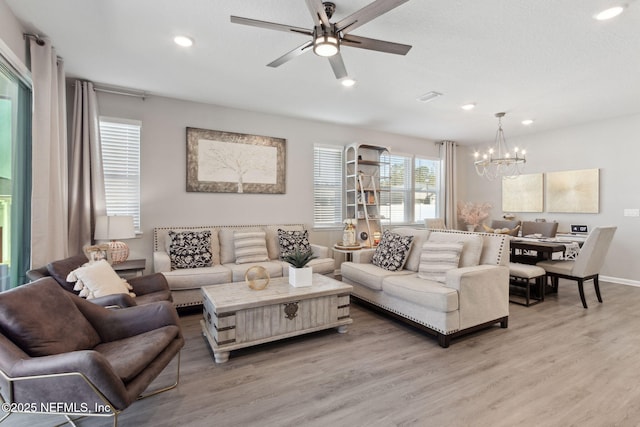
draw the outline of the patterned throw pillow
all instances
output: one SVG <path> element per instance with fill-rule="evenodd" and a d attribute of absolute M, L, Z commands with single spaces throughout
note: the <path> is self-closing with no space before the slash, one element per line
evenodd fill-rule
<path fill-rule="evenodd" d="M 235 263 L 240 264 L 267 261 L 269 260 L 267 247 L 266 244 L 266 234 L 264 231 L 248 232 L 236 232 L 234 234 Z"/>
<path fill-rule="evenodd" d="M 383 234 L 381 241 L 376 250 L 373 256 L 372 263 L 377 266 L 389 271 L 397 271 L 402 269 L 405 263 L 407 255 L 411 247 L 414 236 L 403 236 L 386 230 Z"/>
<path fill-rule="evenodd" d="M 177 232 L 170 230 L 168 234 L 170 241 L 169 255 L 172 269 L 182 269 L 189 268 L 208 267 L 212 265 L 211 241 L 211 231 L 207 230 L 199 231 L 187 231 Z"/>
<path fill-rule="evenodd" d="M 446 274 L 449 270 L 458 268 L 460 257 L 464 244 L 463 242 L 431 242 L 429 241 L 423 244 L 420 259 L 420 263 L 418 273 L 418 277 L 443 283 L 446 283 Z"/>
<path fill-rule="evenodd" d="M 293 253 L 297 249 L 303 252 L 309 252 L 311 249 L 310 243 L 308 237 L 308 230 L 298 231 L 290 231 L 278 229 L 278 239 L 281 259 Z"/>

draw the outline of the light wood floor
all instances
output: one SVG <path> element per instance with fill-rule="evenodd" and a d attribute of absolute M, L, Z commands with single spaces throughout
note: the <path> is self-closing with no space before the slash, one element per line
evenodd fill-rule
<path fill-rule="evenodd" d="M 508 330 L 494 327 L 454 341 L 449 349 L 441 349 L 433 337 L 356 305 L 352 305 L 353 324 L 347 334 L 341 335 L 332 330 L 233 352 L 228 363 L 215 366 L 211 353 L 200 332 L 199 315 L 193 314 L 180 317 L 187 343 L 182 353 L 181 382 L 177 389 L 135 403 L 121 415 L 119 426 L 493 426 L 640 426 L 640 288 L 609 284 L 601 284 L 604 304 L 598 304 L 591 285 L 585 287 L 589 309 L 583 310 L 575 285 L 562 281 L 559 294 L 549 296 L 545 302 L 528 308 L 512 304 Z M 11 415 L 3 425 L 36 427 L 55 424 L 61 418 L 41 415 Z M 108 426 L 108 420 L 86 419 L 79 426 Z"/>

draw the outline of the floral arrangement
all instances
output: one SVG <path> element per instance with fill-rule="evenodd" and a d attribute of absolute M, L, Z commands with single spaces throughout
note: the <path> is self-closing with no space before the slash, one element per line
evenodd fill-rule
<path fill-rule="evenodd" d="M 353 218 L 348 218 L 350 219 L 344 219 L 343 222 L 344 224 L 348 226 L 348 225 L 355 226 L 357 224 L 357 220 Z"/>
<path fill-rule="evenodd" d="M 485 202 L 481 203 L 469 202 L 459 202 L 457 207 L 458 215 L 466 224 L 470 225 L 477 226 L 481 223 L 487 218 L 492 207 L 491 204 Z"/>

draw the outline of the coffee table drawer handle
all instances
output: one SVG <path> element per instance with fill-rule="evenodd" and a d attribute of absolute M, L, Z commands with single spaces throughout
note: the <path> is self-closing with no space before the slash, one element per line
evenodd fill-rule
<path fill-rule="evenodd" d="M 282 305 L 284 305 L 284 312 L 286 316 L 285 317 L 290 320 L 294 319 L 297 315 L 298 307 L 298 302 L 294 302 L 290 303 L 286 303 Z"/>

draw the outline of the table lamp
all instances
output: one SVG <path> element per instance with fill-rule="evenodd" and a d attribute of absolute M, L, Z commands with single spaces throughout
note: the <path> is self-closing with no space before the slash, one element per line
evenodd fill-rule
<path fill-rule="evenodd" d="M 112 264 L 117 264 L 126 261 L 129 255 L 129 248 L 127 244 L 117 240 L 124 239 L 130 239 L 135 237 L 135 232 L 133 220 L 133 216 L 98 216 L 96 222 L 94 237 L 97 240 L 110 240 L 108 253 L 111 260 Z"/>

